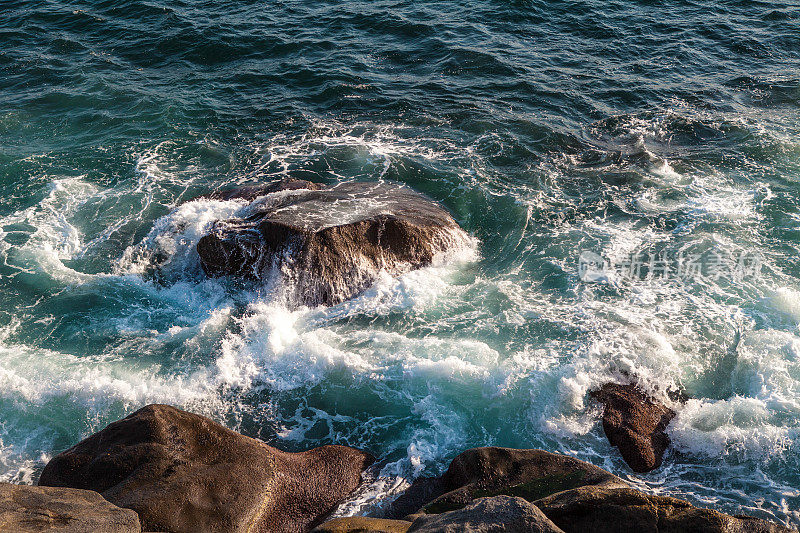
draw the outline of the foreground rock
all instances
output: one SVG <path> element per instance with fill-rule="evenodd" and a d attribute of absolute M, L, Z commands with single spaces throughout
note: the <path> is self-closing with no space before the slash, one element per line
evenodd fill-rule
<path fill-rule="evenodd" d="M 665 431 L 667 426 L 675 415 L 674 411 L 656 402 L 635 386 L 609 383 L 605 385 L 599 390 L 591 393 L 592 397 L 604 404 L 603 423 L 604 432 L 612 445 L 617 447 L 626 463 L 636 472 L 647 472 L 659 467 L 670 441 Z"/>
<path fill-rule="evenodd" d="M 96 492 L 79 489 L 23 486 L 1 483 L 0 488 L 0 530 L 19 533 L 57 531 L 61 533 L 81 533 L 92 532 L 115 533 L 140 533 L 141 529 L 138 516 L 134 511 L 120 508 L 110 503 Z"/>
<path fill-rule="evenodd" d="M 405 533 L 411 525 L 411 522 L 400 520 L 392 520 L 368 517 L 354 516 L 333 519 L 314 529 L 312 533 Z"/>
<path fill-rule="evenodd" d="M 623 480 L 594 465 L 569 457 L 540 450 L 518 450 L 494 447 L 469 449 L 454 459 L 446 472 L 439 478 L 420 479 L 395 501 L 388 513 L 389 517 L 399 518 L 422 510 L 428 514 L 445 512 L 462 508 L 476 498 L 497 495 L 519 496 L 528 501 L 533 501 L 564 490 L 586 485 L 614 487 L 628 487 Z"/>
<path fill-rule="evenodd" d="M 305 531 L 320 521 L 361 482 L 361 471 L 374 459 L 364 452 L 340 446 L 325 446 L 302 453 L 282 452 L 256 440 L 238 434 L 204 417 L 162 405 L 150 405 L 109 426 L 52 459 L 42 473 L 39 485 L 82 488 L 98 491 L 111 503 L 137 511 L 145 530 L 192 533 L 201 531 L 206 532 Z"/>
<path fill-rule="evenodd" d="M 342 183 L 326 189 L 307 181 L 295 180 L 280 182 L 269 189 L 222 193 L 249 200 L 261 192 L 271 193 L 250 204 L 246 218 L 218 221 L 210 232 L 198 242 L 197 249 L 204 271 L 210 276 L 233 275 L 264 280 L 277 271 L 292 288 L 292 298 L 298 303 L 332 305 L 353 297 L 374 283 L 381 270 L 396 275 L 432 264 L 438 255 L 465 245 L 469 239 L 446 210 L 425 196 L 405 186 L 388 183 Z"/>
<path fill-rule="evenodd" d="M 711 533 L 786 532 L 790 530 L 769 522 L 749 517 L 734 517 L 710 510 L 697 508 L 682 500 L 646 494 L 632 488 L 619 478 L 596 466 L 568 457 L 537 450 L 518 450 L 489 447 L 468 450 L 455 458 L 446 472 L 439 478 L 424 479 L 414 483 L 388 510 L 388 517 L 403 517 L 413 521 L 410 532 L 429 524 L 432 531 L 448 531 L 447 525 L 468 516 L 477 524 L 478 514 L 457 514 L 461 511 L 480 509 L 485 518 L 480 522 L 486 531 L 506 531 L 501 519 L 493 524 L 490 516 L 494 503 L 484 503 L 483 507 L 473 507 L 477 501 L 495 500 L 503 495 L 521 498 L 534 505 L 558 528 L 568 533 L 606 532 L 628 533 L 699 531 Z M 497 505 L 510 505 L 508 500 L 497 500 Z M 517 501 L 515 514 L 521 509 Z"/>
<path fill-rule="evenodd" d="M 497 496 L 495 497 L 479 498 L 464 508 L 436 515 L 423 516 L 416 519 L 407 532 L 425 533 L 564 533 L 534 505 L 519 497 Z"/>
<path fill-rule="evenodd" d="M 685 501 L 669 497 L 649 495 L 630 488 L 581 487 L 556 494 L 534 502 L 548 518 L 567 533 L 677 532 L 738 533 L 790 533 L 787 528 L 763 520 L 747 517 L 734 517 L 711 510 L 697 508 Z"/>

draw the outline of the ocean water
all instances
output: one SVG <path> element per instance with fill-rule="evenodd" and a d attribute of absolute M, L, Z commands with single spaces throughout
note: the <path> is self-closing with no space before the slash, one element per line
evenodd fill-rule
<path fill-rule="evenodd" d="M 335 443 L 365 448 L 380 458 L 363 489 L 337 511 L 341 514 L 376 513 L 418 475 L 438 475 L 461 450 L 480 445 L 542 448 L 572 455 L 610 469 L 645 490 L 728 511 L 800 525 L 800 3 L 788 0 L 277 1 L 141 0 L 4 0 L 0 5 L 0 480 L 33 483 L 49 457 L 146 403 L 166 402 L 207 416 L 288 451 Z M 288 176 L 326 183 L 387 180 L 408 184 L 444 204 L 475 241 L 439 263 L 396 279 L 384 276 L 362 296 L 332 308 L 288 308 L 274 286 L 204 277 L 193 246 L 214 220 L 237 214 L 241 203 L 191 199 L 216 189 Z M 661 469 L 634 475 L 605 440 L 589 391 L 608 380 L 633 379 L 679 411 L 668 430 L 673 443 Z M 608 263 L 600 272 L 582 270 L 581 254 Z M 688 257 L 701 269 L 677 271 Z M 676 391 L 691 399 L 676 404 Z"/>

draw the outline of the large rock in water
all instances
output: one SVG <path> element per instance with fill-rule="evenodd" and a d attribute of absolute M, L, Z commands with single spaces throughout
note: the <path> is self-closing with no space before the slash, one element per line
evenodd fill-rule
<path fill-rule="evenodd" d="M 36 487 L 3 483 L 0 486 L 0 531 L 20 533 L 33 532 L 83 533 L 90 532 L 117 533 L 141 533 L 141 528 L 138 516 L 134 511 L 117 507 L 106 500 L 98 492 L 68 488 Z"/>
<path fill-rule="evenodd" d="M 360 484 L 362 470 L 374 460 L 367 453 L 341 446 L 325 446 L 301 453 L 283 452 L 230 430 L 204 417 L 163 405 L 150 405 L 109 426 L 53 458 L 41 474 L 39 485 L 69 487 L 95 490 L 113 504 L 137 511 L 145 530 L 176 532 L 298 532 L 307 530 L 320 521 L 343 499 Z"/>
<path fill-rule="evenodd" d="M 651 495 L 629 488 L 587 487 L 565 491 L 534 502 L 548 518 L 567 533 L 625 533 L 629 532 L 646 533 L 683 532 L 728 533 L 790 533 L 790 529 L 762 520 L 749 517 L 734 517 L 711 510 L 698 508 L 685 501 L 671 497 Z"/>
<path fill-rule="evenodd" d="M 391 517 L 399 518 L 422 510 L 426 513 L 440 513 L 462 508 L 478 497 L 505 495 L 522 497 L 528 501 L 533 501 L 557 492 L 585 485 L 616 487 L 628 487 L 623 480 L 594 465 L 570 457 L 534 449 L 522 450 L 494 447 L 469 449 L 454 459 L 445 473 L 439 478 L 417 480 L 408 490 L 395 501 L 387 514 Z"/>
<path fill-rule="evenodd" d="M 250 204 L 244 218 L 217 221 L 210 233 L 198 242 L 197 248 L 204 271 L 210 276 L 233 275 L 261 279 L 280 271 L 284 280 L 293 285 L 296 303 L 332 305 L 353 297 L 371 285 L 382 270 L 395 275 L 432 264 L 439 254 L 467 245 L 468 237 L 445 209 L 425 196 L 403 185 L 384 182 L 346 182 L 324 189 L 319 185 L 298 180 L 285 180 L 263 189 L 250 189 L 238 195 L 235 190 L 222 197 L 250 199 L 260 193 L 267 194 Z"/>
<path fill-rule="evenodd" d="M 417 518 L 408 529 L 408 533 L 553 533 L 564 533 L 534 505 L 519 497 L 503 496 L 478 498 L 464 508 L 436 515 L 427 515 Z"/>
<path fill-rule="evenodd" d="M 647 472 L 659 467 L 670 441 L 665 429 L 675 415 L 674 411 L 650 398 L 634 385 L 609 383 L 604 385 L 600 390 L 591 393 L 592 397 L 604 404 L 603 423 L 604 432 L 612 445 L 617 447 L 626 463 L 636 472 Z"/>

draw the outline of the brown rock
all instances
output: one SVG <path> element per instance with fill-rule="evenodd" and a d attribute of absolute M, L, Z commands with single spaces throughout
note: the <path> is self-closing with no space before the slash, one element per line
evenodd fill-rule
<path fill-rule="evenodd" d="M 537 450 L 516 450 L 489 447 L 469 450 L 456 457 L 443 477 L 418 480 L 389 509 L 387 516 L 403 516 L 416 512 L 410 532 L 424 515 L 443 514 L 469 506 L 474 499 L 502 495 L 517 496 L 536 505 L 556 525 L 568 533 L 607 532 L 627 533 L 700 531 L 740 533 L 749 532 L 783 533 L 789 530 L 769 522 L 749 517 L 734 517 L 713 511 L 697 508 L 685 501 L 667 497 L 648 495 L 631 488 L 621 479 L 596 466 L 568 457 Z"/>
<path fill-rule="evenodd" d="M 326 522 L 314 529 L 312 533 L 405 533 L 411 525 L 411 522 L 400 520 L 392 520 L 367 517 L 355 516 L 351 517 L 336 518 Z"/>
<path fill-rule="evenodd" d="M 340 446 L 325 446 L 301 453 L 286 453 L 232 431 L 204 417 L 163 405 L 150 405 L 109 426 L 53 458 L 43 471 L 39 483 L 43 486 L 62 486 L 96 490 L 113 504 L 138 511 L 143 527 L 148 530 L 178 532 L 241 532 L 305 531 L 322 519 L 361 482 L 361 470 L 372 462 L 372 457 L 362 451 Z"/>
<path fill-rule="evenodd" d="M 636 472 L 647 472 L 660 466 L 666 449 L 669 444 L 669 438 L 665 432 L 666 427 L 675 415 L 674 411 L 650 398 L 634 385 L 627 385 L 608 383 L 599 390 L 591 393 L 592 397 L 604 404 L 603 423 L 604 432 L 612 445 L 617 447 L 626 463 Z"/>
<path fill-rule="evenodd" d="M 67 488 L 37 487 L 0 483 L 0 531 L 20 533 L 37 532 L 85 533 L 90 532 L 117 533 L 140 533 L 141 529 L 138 516 L 134 511 L 114 506 L 95 491 Z"/>
<path fill-rule="evenodd" d="M 555 494 L 534 502 L 548 518 L 567 533 L 625 533 L 629 532 L 644 533 L 672 533 L 695 532 L 720 533 L 789 533 L 787 528 L 765 521 L 748 517 L 734 517 L 711 510 L 697 508 L 685 501 L 670 497 L 649 495 L 630 488 L 613 488 L 593 486 L 585 486 Z"/>
<path fill-rule="evenodd" d="M 435 515 L 427 515 L 416 519 L 408 530 L 409 533 L 545 533 L 565 533 L 534 505 L 519 497 L 503 496 L 478 498 L 464 508 Z"/>
<path fill-rule="evenodd" d="M 310 305 L 332 305 L 353 297 L 371 285 L 381 270 L 396 275 L 431 264 L 437 254 L 465 244 L 468 238 L 445 209 L 423 195 L 405 186 L 385 182 L 369 183 L 347 182 L 321 190 L 297 190 L 295 194 L 275 195 L 251 204 L 249 212 L 244 218 L 218 221 L 210 232 L 198 242 L 197 248 L 204 271 L 210 276 L 231 275 L 262 279 L 279 271 L 283 280 L 291 286 L 294 301 Z"/>
<path fill-rule="evenodd" d="M 501 495 L 520 496 L 529 502 L 560 491 L 586 485 L 617 487 L 628 487 L 623 480 L 594 465 L 566 456 L 551 453 L 541 450 L 521 450 L 493 447 L 469 449 L 456 457 L 441 478 L 419 480 L 394 502 L 388 513 L 390 517 L 402 517 L 422 509 L 429 514 L 449 511 L 462 508 L 476 498 Z"/>

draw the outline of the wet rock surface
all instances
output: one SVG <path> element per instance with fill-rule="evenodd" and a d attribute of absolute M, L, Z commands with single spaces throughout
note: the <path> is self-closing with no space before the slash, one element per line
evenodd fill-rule
<path fill-rule="evenodd" d="M 361 483 L 361 471 L 373 461 L 367 453 L 341 446 L 325 446 L 301 453 L 283 452 L 225 428 L 204 417 L 162 405 L 150 405 L 113 424 L 52 459 L 42 472 L 39 488 L 0 484 L 0 531 L 140 531 L 140 524 L 145 531 L 182 532 L 295 532 L 316 531 L 321 533 L 486 532 L 636 532 L 785 533 L 786 527 L 752 517 L 734 516 L 696 507 L 680 499 L 648 494 L 631 488 L 625 481 L 598 467 L 570 457 L 539 450 L 521 450 L 493 447 L 469 449 L 456 457 L 442 477 L 419 479 L 390 506 L 383 518 L 363 517 L 327 518 Z"/>
<path fill-rule="evenodd" d="M 519 497 L 497 496 L 477 499 L 462 509 L 435 515 L 428 515 L 417 518 L 408 530 L 409 533 L 521 533 L 564 533 L 534 505 Z"/>
<path fill-rule="evenodd" d="M 604 432 L 613 446 L 617 447 L 626 463 L 636 472 L 647 472 L 659 467 L 670 441 L 665 431 L 669 423 L 676 414 L 673 410 L 655 401 L 634 385 L 609 383 L 604 385 L 601 389 L 590 393 L 593 398 L 605 405 L 602 420 Z"/>
<path fill-rule="evenodd" d="M 711 510 L 698 508 L 685 501 L 670 497 L 650 495 L 630 488 L 587 487 L 565 491 L 534 502 L 548 518 L 567 533 L 584 533 L 589 531 L 599 533 L 646 532 L 696 532 L 719 533 L 749 532 L 756 533 L 787 533 L 791 531 L 776 524 L 750 517 L 734 517 Z"/>
<path fill-rule="evenodd" d="M 98 492 L 69 488 L 37 487 L 0 483 L 0 531 L 21 533 L 36 532 L 82 533 L 91 532 L 116 533 L 139 533 L 141 529 L 138 516 L 134 511 L 118 507 L 105 500 Z"/>
<path fill-rule="evenodd" d="M 620 487 L 628 486 L 623 480 L 594 465 L 569 457 L 540 450 L 519 450 L 495 447 L 469 449 L 454 459 L 448 469 L 440 478 L 419 480 L 395 501 L 388 513 L 389 517 L 402 517 L 422 510 L 426 513 L 440 513 L 462 508 L 476 498 L 501 495 L 516 496 L 532 501 L 557 492 L 585 485 Z"/>
<path fill-rule="evenodd" d="M 39 482 L 40 486 L 58 486 L 95 490 L 113 504 L 136 511 L 145 530 L 179 532 L 206 532 L 305 531 L 320 521 L 361 482 L 361 471 L 374 460 L 367 453 L 341 446 L 326 446 L 299 453 L 282 452 L 263 443 L 232 431 L 204 417 L 163 405 L 150 405 L 109 426 L 53 458 L 43 471 Z"/>
<path fill-rule="evenodd" d="M 353 297 L 371 285 L 382 271 L 396 275 L 432 264 L 439 255 L 466 245 L 469 239 L 446 209 L 422 194 L 402 185 L 384 182 L 347 182 L 323 189 L 313 183 L 297 180 L 274 183 L 275 190 L 244 190 L 221 193 L 221 198 L 251 199 L 261 196 L 248 207 L 243 218 L 218 221 L 209 233 L 198 242 L 197 249 L 204 270 L 208 276 L 232 275 L 265 280 L 276 274 L 290 287 L 291 301 L 308 305 L 332 305 Z"/>
<path fill-rule="evenodd" d="M 411 525 L 411 522 L 400 520 L 392 520 L 357 516 L 351 517 L 336 518 L 326 522 L 313 530 L 313 533 L 405 533 Z"/>
<path fill-rule="evenodd" d="M 445 531 L 446 518 L 473 505 L 477 501 L 505 497 L 520 498 L 536 506 L 558 528 L 568 533 L 605 532 L 683 532 L 687 531 L 724 532 L 786 532 L 791 530 L 770 522 L 750 517 L 731 516 L 711 510 L 698 508 L 685 501 L 674 498 L 650 495 L 631 488 L 625 481 L 598 467 L 569 457 L 538 450 L 523 450 L 489 447 L 468 450 L 455 458 L 442 477 L 417 480 L 386 512 L 389 517 L 403 516 L 414 525 L 434 524 L 438 531 Z M 488 518 L 485 522 L 486 531 L 505 531 L 500 520 L 492 527 Z M 431 516 L 439 517 L 433 522 Z"/>

